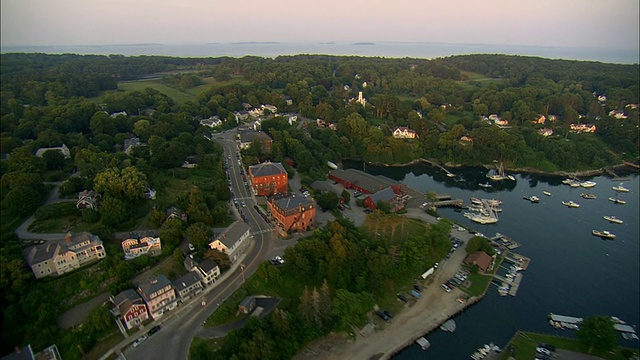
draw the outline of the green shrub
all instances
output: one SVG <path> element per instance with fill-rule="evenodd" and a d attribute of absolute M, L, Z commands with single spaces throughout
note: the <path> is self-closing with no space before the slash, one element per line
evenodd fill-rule
<path fill-rule="evenodd" d="M 43 206 L 37 209 L 33 217 L 37 220 L 46 220 L 63 217 L 64 216 L 78 215 L 79 211 L 76 207 L 74 202 L 62 202 Z"/>

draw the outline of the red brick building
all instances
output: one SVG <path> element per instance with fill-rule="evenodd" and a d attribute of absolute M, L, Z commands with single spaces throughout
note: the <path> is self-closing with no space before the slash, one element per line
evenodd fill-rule
<path fill-rule="evenodd" d="M 379 201 L 386 202 L 390 204 L 390 211 L 395 212 L 401 210 L 404 206 L 399 195 L 394 191 L 395 189 L 391 187 L 388 187 L 384 189 L 368 196 L 363 200 L 363 205 L 373 210 L 377 209 L 377 205 Z"/>
<path fill-rule="evenodd" d="M 275 222 L 282 232 L 289 233 L 297 231 L 302 231 L 309 230 L 315 223 L 316 211 L 316 207 L 314 202 L 308 198 L 304 197 L 298 197 L 284 194 L 280 194 L 269 199 L 268 205 L 271 214 Z"/>
<path fill-rule="evenodd" d="M 258 196 L 268 196 L 280 193 L 286 193 L 288 190 L 288 175 L 285 169 L 280 163 L 265 162 L 260 164 L 254 165 L 249 167 L 249 175 L 254 194 Z"/>

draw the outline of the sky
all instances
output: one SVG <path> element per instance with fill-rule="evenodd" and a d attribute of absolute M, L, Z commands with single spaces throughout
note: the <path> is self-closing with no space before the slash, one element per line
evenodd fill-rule
<path fill-rule="evenodd" d="M 101 45 L 150 43 L 173 44 L 221 43 L 259 41 L 294 42 L 419 42 L 465 44 L 486 44 L 639 49 L 639 0 L 315 0 L 23 0 L 1 0 L 1 45 L 6 46 L 45 45 Z"/>

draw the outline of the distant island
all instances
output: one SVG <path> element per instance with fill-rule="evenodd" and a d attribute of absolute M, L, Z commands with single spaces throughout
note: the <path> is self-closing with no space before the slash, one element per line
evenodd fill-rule
<path fill-rule="evenodd" d="M 350 44 L 352 45 L 376 45 L 375 43 L 371 42 L 357 42 L 355 43 Z"/>
<path fill-rule="evenodd" d="M 263 45 L 276 44 L 280 44 L 280 42 L 233 42 L 230 44 L 235 45 Z"/>

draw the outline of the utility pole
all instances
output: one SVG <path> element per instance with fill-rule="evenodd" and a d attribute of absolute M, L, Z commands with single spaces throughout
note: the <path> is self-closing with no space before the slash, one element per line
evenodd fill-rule
<path fill-rule="evenodd" d="M 242 276 L 242 280 L 243 284 L 245 282 L 244 269 L 245 268 L 244 264 L 242 264 L 240 265 Z"/>

